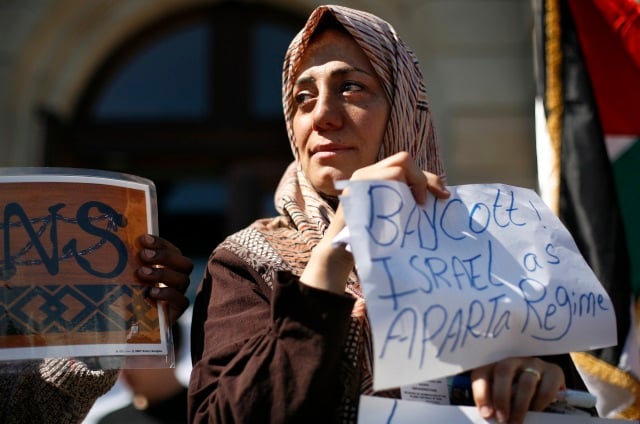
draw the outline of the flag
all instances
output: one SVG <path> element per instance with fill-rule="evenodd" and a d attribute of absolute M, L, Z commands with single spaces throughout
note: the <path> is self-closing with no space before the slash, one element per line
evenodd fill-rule
<path fill-rule="evenodd" d="M 589 389 L 598 396 L 597 410 L 603 417 L 640 419 L 640 365 L 636 320 L 637 296 L 640 290 L 640 199 L 640 5 L 634 0 L 533 0 L 535 24 L 536 102 L 536 137 L 540 194 L 571 232 L 581 252 L 611 297 L 616 312 L 618 345 L 612 347 L 588 352 L 574 352 L 572 356 Z"/>

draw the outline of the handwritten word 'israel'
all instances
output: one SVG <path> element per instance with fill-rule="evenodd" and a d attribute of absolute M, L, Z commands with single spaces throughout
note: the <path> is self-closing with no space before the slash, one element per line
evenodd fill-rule
<path fill-rule="evenodd" d="M 16 272 L 16 265 L 32 265 L 43 264 L 49 275 L 56 275 L 59 271 L 59 262 L 68 258 L 74 258 L 77 263 L 83 270 L 92 275 L 101 278 L 111 278 L 120 275 L 126 267 L 128 256 L 126 245 L 114 233 L 118 227 L 126 227 L 126 218 L 107 204 L 97 201 L 87 201 L 79 207 L 74 218 L 64 218 L 60 212 L 66 207 L 65 203 L 57 203 L 48 208 L 49 216 L 30 219 L 23 206 L 16 202 L 6 204 L 4 208 L 4 219 L 0 227 L 4 231 L 3 244 L 4 253 L 0 262 L 0 279 L 9 281 Z M 84 233 L 101 238 L 93 247 L 80 251 L 78 247 L 78 242 L 75 237 L 65 242 L 60 255 L 58 221 L 74 224 Z M 96 269 L 88 258 L 90 253 L 107 244 L 111 244 L 116 252 L 116 259 L 113 268 L 106 271 L 100 271 Z M 12 234 L 20 230 L 25 231 L 28 238 L 27 246 L 12 250 Z M 21 257 L 34 247 L 39 260 L 21 261 Z M 41 235 L 46 232 L 47 226 L 49 239 L 52 247 L 50 255 L 40 239 Z M 96 221 L 108 220 L 108 226 L 104 228 L 94 225 Z M 102 215 L 98 218 L 93 218 L 90 213 L 94 208 Z M 41 226 L 36 229 L 33 225 L 37 223 Z M 18 249 L 19 253 L 11 254 Z"/>
<path fill-rule="evenodd" d="M 553 285 L 548 284 L 555 275 L 565 272 L 570 265 L 563 256 L 564 246 L 557 246 L 552 237 L 535 236 L 537 231 L 544 233 L 545 224 L 533 201 L 520 201 L 515 191 L 504 191 L 497 187 L 487 199 L 467 204 L 459 197 L 433 202 L 423 207 L 411 202 L 395 187 L 385 184 L 371 184 L 367 193 L 368 213 L 365 226 L 371 246 L 371 273 L 377 277 L 377 299 L 387 302 L 392 312 L 380 354 L 382 359 L 389 349 L 404 351 L 407 359 L 418 358 L 420 369 L 424 364 L 428 345 L 436 345 L 436 357 L 465 347 L 471 340 L 494 339 L 513 331 L 540 341 L 551 342 L 564 339 L 577 319 L 610 311 L 610 299 L 599 289 L 556 281 Z M 517 249 L 505 249 L 503 237 L 530 238 Z M 459 296 L 453 303 L 451 296 Z"/>

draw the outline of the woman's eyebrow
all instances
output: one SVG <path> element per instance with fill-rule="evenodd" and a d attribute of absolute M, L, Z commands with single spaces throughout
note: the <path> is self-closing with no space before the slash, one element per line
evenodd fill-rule
<path fill-rule="evenodd" d="M 347 67 L 343 67 L 333 70 L 331 73 L 332 77 L 334 75 L 342 75 L 352 73 L 362 73 L 367 75 L 371 75 L 372 74 L 365 69 L 353 66 L 345 66 Z"/>
<path fill-rule="evenodd" d="M 308 75 L 304 76 L 304 75 L 296 79 L 294 83 L 294 86 L 304 85 L 306 84 L 313 83 L 316 79 L 315 77 Z"/>
<path fill-rule="evenodd" d="M 345 66 L 335 69 L 331 70 L 330 75 L 331 77 L 338 76 L 343 76 L 352 73 L 362 73 L 369 76 L 374 76 L 367 70 L 362 68 L 351 66 Z M 316 78 L 312 75 L 301 75 L 294 83 L 296 86 L 315 82 Z"/>

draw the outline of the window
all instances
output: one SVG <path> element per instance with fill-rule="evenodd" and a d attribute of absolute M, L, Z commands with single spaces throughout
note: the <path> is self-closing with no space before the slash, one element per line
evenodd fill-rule
<path fill-rule="evenodd" d="M 62 122 L 51 114 L 46 121 L 47 137 L 47 165 L 103 169 L 134 174 L 152 179 L 157 184 L 160 234 L 181 248 L 187 256 L 205 258 L 224 237 L 260 216 L 274 213 L 272 205 L 273 192 L 285 167 L 292 158 L 283 119 L 281 101 L 281 69 L 285 51 L 291 39 L 304 23 L 304 18 L 279 9 L 249 4 L 224 3 L 190 10 L 167 17 L 145 28 L 125 42 L 107 58 L 86 87 L 69 122 Z"/>
<path fill-rule="evenodd" d="M 174 119 L 190 119 L 199 120 L 206 119 L 209 107 L 208 76 L 211 72 L 208 59 L 213 41 L 208 26 L 203 22 L 198 22 L 176 30 L 152 42 L 142 51 L 125 63 L 104 87 L 102 92 L 91 106 L 90 117 L 96 121 Z"/>

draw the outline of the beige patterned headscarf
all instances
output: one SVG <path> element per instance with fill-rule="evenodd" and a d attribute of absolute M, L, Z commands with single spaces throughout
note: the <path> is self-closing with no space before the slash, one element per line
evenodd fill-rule
<path fill-rule="evenodd" d="M 444 177 L 444 171 L 439 150 L 439 143 L 433 123 L 422 73 L 416 56 L 400 38 L 389 23 L 369 13 L 335 5 L 326 5 L 315 8 L 303 28 L 292 41 L 285 56 L 283 71 L 283 106 L 289 140 L 296 161 L 291 164 L 285 173 L 276 192 L 275 200 L 276 208 L 280 213 L 299 218 L 309 247 L 313 247 L 322 236 L 329 220 L 333 215 L 333 209 L 308 181 L 299 167 L 292 124 L 295 107 L 293 87 L 303 55 L 318 24 L 326 14 L 331 14 L 348 31 L 365 53 L 382 83 L 391 108 L 389 120 L 378 158 L 379 160 L 401 151 L 407 151 L 420 168 Z"/>
<path fill-rule="evenodd" d="M 366 54 L 383 84 L 387 99 L 392 108 L 389 122 L 378 159 L 382 159 L 400 151 L 408 151 L 420 168 L 443 176 L 443 168 L 439 153 L 439 146 L 429 107 L 423 76 L 415 55 L 399 37 L 392 26 L 383 20 L 369 13 L 338 6 L 320 6 L 314 10 L 303 29 L 299 32 L 290 45 L 285 58 L 283 74 L 283 103 L 288 134 L 295 155 L 295 138 L 292 128 L 292 122 L 295 106 L 292 94 L 295 80 L 302 57 L 315 30 L 322 17 L 328 13 L 333 15 L 347 30 Z"/>

